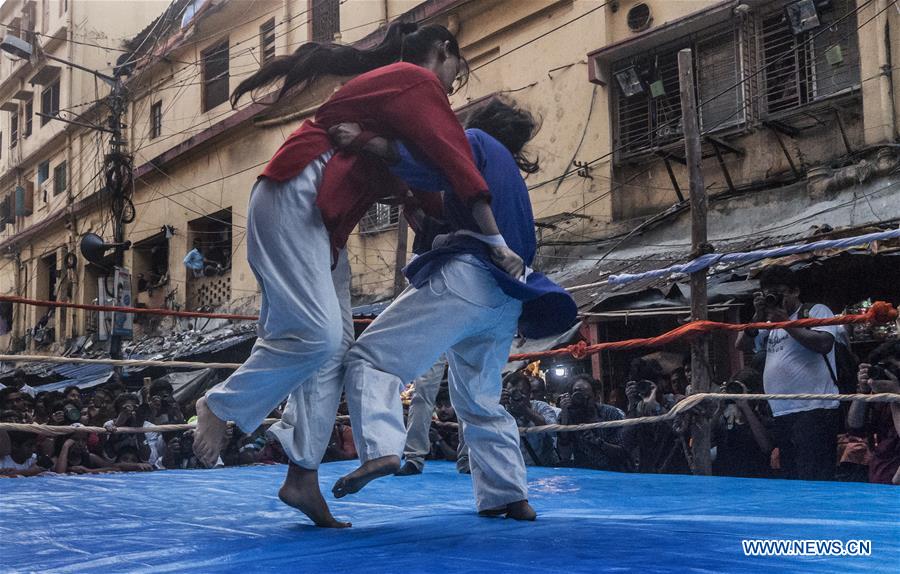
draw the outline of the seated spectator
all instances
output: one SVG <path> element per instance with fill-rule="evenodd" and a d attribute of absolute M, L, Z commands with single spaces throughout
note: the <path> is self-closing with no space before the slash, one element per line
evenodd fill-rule
<path fill-rule="evenodd" d="M 771 421 L 766 402 L 739 400 L 734 402 L 717 401 L 717 410 L 712 418 L 712 443 L 714 447 L 713 474 L 720 476 L 728 476 L 762 478 L 771 476 L 770 458 L 773 448 L 771 437 L 764 424 Z M 762 388 L 761 374 L 752 369 L 743 369 L 733 376 L 731 380 L 722 386 L 722 392 L 735 394 L 760 393 Z"/>
<path fill-rule="evenodd" d="M 82 405 L 82 396 L 81 392 L 79 388 L 75 386 L 69 386 L 64 389 L 63 393 L 64 399 L 71 402 L 76 403 L 80 406 Z"/>
<path fill-rule="evenodd" d="M 167 433 L 165 453 L 158 465 L 158 468 L 171 469 L 187 469 L 202 468 L 192 451 L 192 438 L 185 440 L 182 433 L 177 432 Z"/>
<path fill-rule="evenodd" d="M 55 453 L 55 462 L 54 471 L 58 473 L 72 473 L 83 474 L 112 471 L 116 470 L 110 461 L 89 452 L 85 443 L 86 433 L 76 433 L 66 436 L 57 437 L 57 447 Z"/>
<path fill-rule="evenodd" d="M 628 417 L 647 416 L 651 414 L 662 414 L 668 411 L 675 402 L 675 398 L 671 388 L 670 377 L 665 375 L 661 366 L 655 359 L 639 358 L 632 361 L 629 368 L 628 383 L 626 383 L 626 395 L 628 403 L 626 411 Z M 642 392 L 638 394 L 636 385 L 640 381 L 648 381 L 652 387 L 652 393 L 643 382 L 641 386 Z M 639 406 L 642 414 L 638 414 L 637 410 Z"/>
<path fill-rule="evenodd" d="M 36 451 L 37 441 L 37 435 L 28 432 L 12 431 L 0 431 L 0 476 L 33 476 L 48 470 L 49 460 L 42 466 L 39 462 L 39 457 Z"/>
<path fill-rule="evenodd" d="M 24 418 L 24 414 L 14 410 L 9 409 L 0 411 L 0 422 L 6 423 L 21 424 L 25 424 Z"/>
<path fill-rule="evenodd" d="M 90 400 L 89 419 L 97 423 L 91 426 L 102 426 L 104 422 L 116 416 L 114 405 L 114 399 L 111 392 L 103 388 L 95 390 Z"/>
<path fill-rule="evenodd" d="M 16 412 L 20 417 L 24 417 L 27 410 L 26 395 L 21 390 L 11 387 L 0 389 L 0 410 Z"/>
<path fill-rule="evenodd" d="M 429 432 L 430 450 L 429 459 L 456 461 L 459 453 L 459 426 L 455 411 L 451 403 L 449 392 L 445 389 L 441 389 L 435 397 L 435 412 Z"/>
<path fill-rule="evenodd" d="M 623 445 L 623 434 L 621 428 L 606 428 L 581 431 L 559 433 L 558 441 L 561 464 L 602 470 L 625 471 L 631 470 L 628 453 Z M 572 425 L 621 420 L 626 417 L 620 409 L 602 403 L 602 390 L 599 382 L 588 375 L 578 375 L 573 379 L 569 391 L 560 396 L 558 403 L 561 409 L 560 424 Z"/>
<path fill-rule="evenodd" d="M 186 421 L 178 403 L 174 399 L 172 386 L 168 381 L 160 380 L 152 382 L 149 388 L 146 406 L 142 407 L 144 419 L 156 425 L 175 424 L 182 424 Z"/>
<path fill-rule="evenodd" d="M 76 423 L 80 423 L 81 415 L 81 407 L 73 403 L 59 400 L 52 404 L 49 409 L 50 416 L 47 424 L 54 426 L 69 426 Z"/>
<path fill-rule="evenodd" d="M 500 402 L 515 419 L 518 427 L 528 427 L 541 426 L 558 423 L 557 413 L 548 403 L 538 400 L 532 400 L 532 384 L 531 377 L 521 372 L 516 372 L 506 377 L 504 388 L 501 394 Z M 556 452 L 556 433 L 533 433 L 520 435 L 520 446 L 526 465 L 547 466 L 555 465 L 558 461 L 558 456 Z"/>
<path fill-rule="evenodd" d="M 853 401 L 847 416 L 847 425 L 851 433 L 865 434 L 871 454 L 868 459 L 868 482 L 886 484 L 900 484 L 900 436 L 900 403 L 867 403 L 860 401 Z M 858 375 L 858 392 L 864 394 L 873 393 L 891 393 L 900 394 L 900 341 L 890 341 L 879 346 L 870 355 L 867 362 L 860 364 Z"/>
<path fill-rule="evenodd" d="M 161 437 L 159 433 L 134 434 L 109 434 L 105 445 L 104 453 L 107 458 L 115 460 L 121 448 L 130 447 L 140 453 L 141 461 L 154 465 L 160 458 L 158 441 Z M 114 405 L 117 414 L 115 419 L 111 419 L 105 422 L 103 426 L 112 433 L 119 427 L 133 427 L 152 426 L 152 424 L 142 419 L 139 410 L 139 400 L 137 395 L 132 393 L 125 393 L 116 398 Z"/>
<path fill-rule="evenodd" d="M 24 370 L 19 368 L 14 371 L 12 379 L 4 384 L 6 388 L 12 388 L 33 397 L 35 397 L 37 393 L 35 389 L 27 384 L 27 376 Z"/>
<path fill-rule="evenodd" d="M 327 447 L 324 460 L 330 462 L 330 461 L 351 460 L 358 457 L 353 439 L 352 430 L 350 426 L 341 422 L 336 422 L 334 426 L 330 441 Z M 264 441 L 259 448 L 260 451 L 265 445 Z"/>
<path fill-rule="evenodd" d="M 529 376 L 529 379 L 531 387 L 531 395 L 532 399 L 546 403 L 553 407 L 553 402 L 550 398 L 546 383 L 544 380 L 539 377 L 533 376 Z M 558 414 L 560 409 L 553 408 Z"/>

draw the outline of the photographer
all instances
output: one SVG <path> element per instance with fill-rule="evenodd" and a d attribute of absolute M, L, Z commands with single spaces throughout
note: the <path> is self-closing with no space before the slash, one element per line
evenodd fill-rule
<path fill-rule="evenodd" d="M 119 427 L 135 427 L 150 426 L 152 425 L 143 419 L 140 413 L 138 396 L 132 393 L 125 393 L 118 396 L 114 403 L 116 418 L 106 421 L 103 426 L 111 433 Z M 126 447 L 134 448 L 140 455 L 142 461 L 147 461 L 154 465 L 159 457 L 147 440 L 147 435 L 137 434 L 110 434 L 104 446 L 106 457 L 113 460 L 117 459 L 120 450 Z"/>
<path fill-rule="evenodd" d="M 517 372 L 507 376 L 501 395 L 500 402 L 515 419 L 518 427 L 530 427 L 557 424 L 557 416 L 553 408 L 546 402 L 531 399 L 532 389 L 530 377 L 521 372 Z M 536 433 L 519 435 L 520 446 L 526 465 L 546 466 L 556 464 L 557 458 L 555 447 L 556 433 Z"/>
<path fill-rule="evenodd" d="M 838 331 L 836 327 L 823 327 L 779 329 L 763 331 L 749 330 L 739 335 L 736 345 L 744 352 L 752 352 L 754 346 L 764 341 L 766 352 L 763 375 L 764 391 L 771 394 L 838 394 L 834 375 L 836 368 L 834 347 Z M 773 431 L 775 445 L 778 449 L 780 463 L 788 478 L 808 480 L 834 480 L 840 410 L 837 401 L 776 400 L 768 402 L 775 419 Z M 763 270 L 759 277 L 761 291 L 754 295 L 754 322 L 779 322 L 798 319 L 803 305 L 800 298 L 799 282 L 794 272 L 782 265 L 773 265 Z M 834 315 L 826 305 L 817 304 L 808 308 L 808 318 L 830 318 Z"/>
<path fill-rule="evenodd" d="M 561 464 L 601 470 L 626 471 L 631 469 L 629 455 L 623 444 L 622 428 L 609 428 L 560 433 L 558 439 Z M 560 396 L 558 403 L 561 409 L 560 424 L 567 425 L 574 425 L 625 419 L 625 415 L 620 409 L 604 404 L 597 398 L 602 395 L 599 386 L 599 382 L 587 375 L 579 375 L 574 379 L 568 392 Z"/>
<path fill-rule="evenodd" d="M 147 394 L 147 401 L 144 414 L 145 419 L 157 425 L 174 424 L 184 424 L 185 418 L 180 407 L 174 398 L 172 385 L 163 379 L 151 382 Z"/>
<path fill-rule="evenodd" d="M 438 392 L 435 401 L 435 417 L 432 421 L 429 431 L 430 451 L 430 458 L 439 460 L 457 461 L 459 449 L 459 428 L 455 410 L 452 406 L 449 391 L 443 389 Z"/>
<path fill-rule="evenodd" d="M 761 478 L 768 477 L 772 475 L 769 463 L 773 447 L 771 438 L 762 421 L 767 413 L 757 411 L 765 408 L 765 403 L 738 400 L 736 401 L 717 401 L 717 411 L 712 418 L 714 451 L 713 474 L 719 476 L 727 476 Z M 743 369 L 734 375 L 731 380 L 723 384 L 719 390 L 724 393 L 733 394 L 758 393 L 762 388 L 761 374 L 752 369 Z"/>
<path fill-rule="evenodd" d="M 848 413 L 847 425 L 850 430 L 865 433 L 871 452 L 868 467 L 868 478 L 870 483 L 900 484 L 900 413 L 900 403 L 866 403 L 862 401 L 854 401 Z M 890 341 L 879 346 L 870 355 L 867 362 L 860 365 L 858 373 L 858 392 L 863 394 L 876 393 L 891 393 L 900 394 L 900 341 Z"/>

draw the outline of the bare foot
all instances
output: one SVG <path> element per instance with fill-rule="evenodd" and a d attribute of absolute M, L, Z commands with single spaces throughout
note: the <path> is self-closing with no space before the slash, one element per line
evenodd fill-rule
<path fill-rule="evenodd" d="M 278 492 L 279 499 L 286 504 L 303 512 L 316 526 L 326 528 L 350 528 L 351 523 L 336 520 L 331 513 L 320 491 L 318 481 L 318 474 L 316 470 L 308 470 L 291 463 L 284 483 Z"/>
<path fill-rule="evenodd" d="M 332 492 L 336 498 L 341 498 L 347 495 L 355 493 L 362 489 L 368 483 L 377 478 L 393 474 L 399 470 L 400 466 L 400 457 L 395 455 L 390 455 L 368 461 L 354 471 L 338 480 L 333 487 Z"/>
<path fill-rule="evenodd" d="M 407 461 L 400 470 L 395 473 L 395 476 L 408 476 L 422 474 L 422 469 L 421 469 L 413 463 L 411 461 Z"/>
<path fill-rule="evenodd" d="M 523 500 L 511 503 L 503 507 L 479 511 L 479 515 L 485 517 L 495 517 L 504 516 L 515 520 L 524 521 L 534 521 L 538 516 L 527 500 Z"/>
<path fill-rule="evenodd" d="M 228 423 L 218 418 L 207 406 L 205 397 L 201 397 L 196 404 L 196 410 L 198 418 L 193 445 L 193 451 L 201 463 L 208 467 L 212 467 L 216 462 L 222 449 Z"/>

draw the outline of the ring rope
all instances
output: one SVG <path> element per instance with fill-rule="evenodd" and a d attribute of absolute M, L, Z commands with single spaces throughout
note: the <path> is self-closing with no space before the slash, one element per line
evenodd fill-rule
<path fill-rule="evenodd" d="M 170 316 L 192 318 L 221 319 L 244 321 L 257 321 L 259 316 L 249 315 L 214 313 L 187 311 L 178 311 L 166 309 L 148 308 L 87 304 L 33 299 L 11 295 L 0 295 L 0 302 L 8 302 L 36 306 L 69 308 L 96 311 L 119 312 L 131 314 L 136 314 Z M 361 318 L 353 320 L 357 323 L 371 323 L 374 319 Z"/>
<path fill-rule="evenodd" d="M 519 434 L 533 434 L 553 432 L 576 432 L 595 429 L 624 427 L 661 422 L 671 421 L 700 405 L 705 401 L 768 400 L 819 400 L 860 401 L 868 403 L 900 403 L 900 394 L 887 393 L 865 394 L 742 394 L 716 393 L 699 393 L 687 397 L 678 403 L 667 413 L 660 415 L 573 425 L 545 425 L 519 428 Z M 58 436 L 77 433 L 120 434 L 157 433 L 194 430 L 197 425 L 189 424 L 162 425 L 141 427 L 117 427 L 112 432 L 103 427 L 78 426 L 80 427 L 11 423 L 0 423 L 0 431 L 20 431 L 52 436 Z M 269 425 L 276 423 L 282 419 L 265 419 L 262 424 Z M 345 422 L 350 418 L 346 416 L 337 416 L 336 421 Z M 454 423 L 444 423 L 449 426 Z"/>
<path fill-rule="evenodd" d="M 658 336 L 600 343 L 589 345 L 583 341 L 554 350 L 510 355 L 508 361 L 528 360 L 553 356 L 570 355 L 579 360 L 605 350 L 626 350 L 639 348 L 663 346 L 685 338 L 690 338 L 716 331 L 742 331 L 748 329 L 804 328 L 808 327 L 866 323 L 886 323 L 898 319 L 898 311 L 890 303 L 879 301 L 874 303 L 864 314 L 846 315 L 839 315 L 829 318 L 808 318 L 789 321 L 768 323 L 762 322 L 739 324 L 705 321 L 692 321 Z M 189 367 L 235 369 L 240 367 L 240 363 L 207 363 L 184 361 L 162 361 L 131 359 L 124 360 L 51 357 L 40 355 L 0 355 L 0 361 L 17 362 L 40 361 L 65 364 L 105 364 L 127 366 Z"/>

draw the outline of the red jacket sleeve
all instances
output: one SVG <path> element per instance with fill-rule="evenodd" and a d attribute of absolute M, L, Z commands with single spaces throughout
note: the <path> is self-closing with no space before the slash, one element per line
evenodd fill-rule
<path fill-rule="evenodd" d="M 450 106 L 446 95 L 435 80 L 427 79 L 413 85 L 384 104 L 380 120 L 390 127 L 397 137 L 410 143 L 422 152 L 434 166 L 442 172 L 453 188 L 454 194 L 468 205 L 480 199 L 490 200 L 488 186 L 475 165 L 470 146 L 462 127 Z"/>

